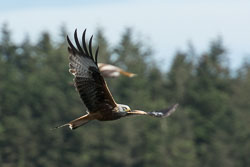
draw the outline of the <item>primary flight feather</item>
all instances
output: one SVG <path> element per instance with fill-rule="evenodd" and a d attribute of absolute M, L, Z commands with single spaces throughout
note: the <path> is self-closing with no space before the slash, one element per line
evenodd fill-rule
<path fill-rule="evenodd" d="M 91 36 L 88 46 L 88 48 L 85 40 L 86 28 L 82 36 L 82 45 L 79 41 L 77 35 L 77 30 L 75 30 L 74 36 L 76 47 L 73 45 L 68 36 L 67 35 L 67 40 L 69 45 L 68 49 L 69 53 L 69 70 L 74 76 L 74 84 L 82 100 L 87 108 L 87 114 L 82 116 L 63 125 L 55 128 L 60 128 L 68 125 L 70 129 L 75 129 L 80 126 L 83 125 L 92 120 L 106 121 L 115 120 L 126 116 L 135 115 L 147 115 L 157 117 L 167 117 L 177 109 L 178 103 L 166 109 L 158 111 L 148 112 L 143 111 L 139 110 L 131 110 L 129 106 L 122 104 L 117 104 L 112 96 L 104 79 L 100 71 L 100 66 L 98 67 L 97 59 L 98 55 L 98 47 L 94 56 L 92 50 L 92 42 L 93 36 Z"/>

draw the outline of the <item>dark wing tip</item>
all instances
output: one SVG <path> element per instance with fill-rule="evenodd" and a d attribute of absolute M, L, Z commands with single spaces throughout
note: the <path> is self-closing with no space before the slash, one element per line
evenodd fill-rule
<path fill-rule="evenodd" d="M 68 47 L 68 52 L 72 54 L 72 50 L 71 47 Z"/>
<path fill-rule="evenodd" d="M 68 35 L 67 35 L 66 39 L 67 37 L 67 42 L 70 43 L 71 43 L 71 42 Z"/>
<path fill-rule="evenodd" d="M 79 41 L 78 38 L 77 33 L 77 29 L 75 29 L 74 36 L 74 38 L 77 48 L 73 45 L 68 35 L 67 36 L 67 40 L 69 45 L 68 50 L 69 52 L 74 54 L 75 53 L 81 54 L 90 58 L 94 61 L 97 66 L 97 60 L 99 48 L 99 45 L 96 50 L 95 57 L 93 55 L 92 50 L 92 46 L 93 34 L 91 37 L 89 41 L 89 44 L 87 49 L 87 44 L 85 38 L 86 40 L 86 30 L 87 30 L 86 28 L 83 32 L 82 39 L 82 46 L 81 46 Z"/>
<path fill-rule="evenodd" d="M 74 35 L 75 42 L 80 53 L 84 54 L 84 52 L 79 42 L 77 34 L 77 30 L 76 28 Z"/>
<path fill-rule="evenodd" d="M 86 29 L 85 29 L 82 36 L 82 43 L 84 52 L 88 57 L 89 55 L 89 53 L 87 49 L 87 45 L 85 40 L 86 34 Z"/>
<path fill-rule="evenodd" d="M 172 113 L 176 111 L 177 107 L 179 106 L 178 102 L 177 104 L 175 104 L 169 107 L 168 109 L 160 111 L 165 115 L 162 117 L 167 117 L 171 115 Z"/>
<path fill-rule="evenodd" d="M 166 117 L 170 116 L 173 112 L 175 112 L 179 104 L 177 104 L 179 103 L 175 104 L 166 109 L 161 110 L 157 111 L 149 112 L 149 115 L 156 117 Z"/>
<path fill-rule="evenodd" d="M 73 52 L 78 53 L 78 51 L 74 46 L 69 38 L 68 34 L 67 36 L 67 41 L 69 45 L 69 47 Z"/>
<path fill-rule="evenodd" d="M 92 59 L 93 60 L 94 60 L 92 52 L 92 43 L 93 35 L 92 35 L 89 42 L 89 52 Z"/>
<path fill-rule="evenodd" d="M 96 50 L 95 57 L 95 62 L 97 66 L 97 61 L 99 49 L 99 45 Z"/>

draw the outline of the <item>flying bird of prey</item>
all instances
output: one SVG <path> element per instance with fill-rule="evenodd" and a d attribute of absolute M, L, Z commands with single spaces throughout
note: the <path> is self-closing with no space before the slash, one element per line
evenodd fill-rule
<path fill-rule="evenodd" d="M 147 112 L 139 110 L 131 110 L 128 105 L 121 104 L 117 104 L 111 94 L 98 66 L 97 59 L 99 46 L 97 49 L 94 57 L 92 51 L 92 40 L 93 36 L 91 36 L 88 47 L 85 40 L 86 28 L 82 36 L 82 47 L 79 41 L 77 35 L 77 30 L 75 30 L 74 36 L 76 47 L 73 45 L 68 36 L 67 35 L 67 40 L 69 45 L 68 49 L 69 53 L 69 70 L 74 76 L 74 83 L 76 88 L 79 93 L 82 100 L 87 108 L 87 114 L 82 116 L 63 125 L 55 128 L 60 128 L 68 125 L 70 129 L 75 129 L 80 126 L 85 124 L 92 120 L 106 121 L 115 120 L 123 117 L 135 115 L 146 115 L 156 117 L 167 117 L 177 109 L 178 103 L 168 108 L 159 111 Z"/>
<path fill-rule="evenodd" d="M 136 76 L 136 74 L 124 71 L 124 70 L 116 66 L 108 64 L 100 63 L 98 63 L 98 66 L 101 73 L 103 77 L 110 78 L 115 78 L 120 76 L 121 75 L 127 76 L 128 77 L 132 77 Z"/>

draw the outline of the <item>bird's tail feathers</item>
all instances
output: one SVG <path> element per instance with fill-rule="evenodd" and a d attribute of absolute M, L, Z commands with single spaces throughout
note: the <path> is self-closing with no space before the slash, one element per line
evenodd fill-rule
<path fill-rule="evenodd" d="M 60 126 L 54 128 L 51 130 L 61 128 L 67 126 L 69 126 L 70 129 L 73 130 L 83 125 L 88 123 L 90 120 L 88 116 L 89 115 L 85 115 L 83 116 L 71 121 L 70 122 Z"/>
<path fill-rule="evenodd" d="M 67 126 L 69 126 L 69 123 L 67 123 L 53 128 L 50 130 L 53 130 Z"/>
<path fill-rule="evenodd" d="M 120 73 L 128 77 L 135 77 L 137 74 L 132 73 L 121 70 L 120 69 Z"/>
<path fill-rule="evenodd" d="M 75 121 L 71 121 L 69 124 L 69 128 L 72 130 L 73 130 L 88 123 L 90 120 L 73 120 Z"/>

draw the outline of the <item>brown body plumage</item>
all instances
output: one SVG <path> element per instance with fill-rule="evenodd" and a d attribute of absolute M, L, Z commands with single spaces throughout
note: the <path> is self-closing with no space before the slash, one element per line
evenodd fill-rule
<path fill-rule="evenodd" d="M 138 110 L 132 110 L 126 105 L 116 103 L 112 96 L 102 75 L 98 66 L 97 60 L 98 52 L 98 47 L 94 57 L 92 53 L 92 41 L 93 35 L 90 39 L 88 49 L 85 40 L 86 29 L 82 37 L 82 47 L 79 42 L 77 35 L 77 31 L 75 31 L 74 37 L 77 48 L 73 45 L 68 37 L 67 38 L 69 46 L 68 48 L 69 54 L 69 70 L 74 76 L 74 80 L 75 86 L 80 95 L 81 98 L 87 108 L 87 114 L 76 119 L 68 123 L 58 127 L 57 128 L 63 127 L 68 125 L 72 130 L 92 120 L 107 121 L 119 119 L 119 118 L 131 115 L 147 115 L 157 117 L 166 117 L 176 110 L 178 104 L 176 104 L 167 109 L 159 111 L 150 112 L 146 112 Z"/>

